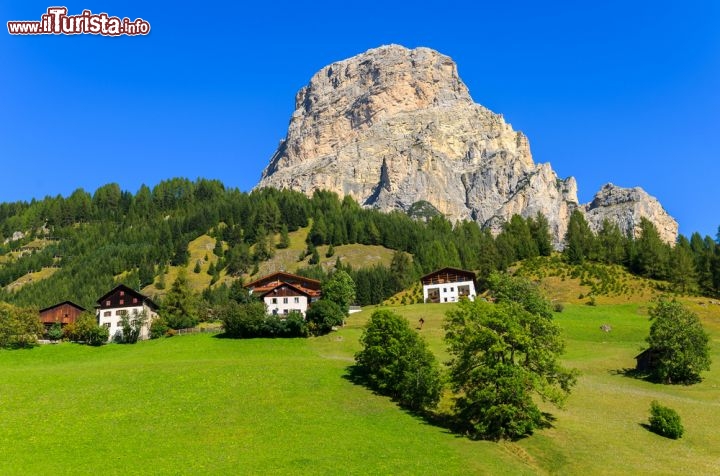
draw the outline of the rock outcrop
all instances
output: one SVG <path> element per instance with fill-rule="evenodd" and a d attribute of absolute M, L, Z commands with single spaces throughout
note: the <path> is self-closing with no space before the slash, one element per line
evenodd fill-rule
<path fill-rule="evenodd" d="M 663 240 L 673 244 L 678 234 L 678 224 L 663 208 L 656 198 L 649 195 L 642 189 L 638 187 L 632 188 L 622 188 L 609 183 L 602 187 L 591 202 L 583 206 L 590 228 L 597 232 L 605 219 L 617 223 L 620 229 L 626 232 L 632 230 L 635 236 L 638 236 L 641 218 L 646 218 L 654 224 Z"/>
<path fill-rule="evenodd" d="M 575 178 L 560 179 L 548 164 L 534 164 L 527 138 L 504 121 L 503 117 L 474 102 L 450 58 L 428 48 L 408 49 L 395 44 L 370 50 L 358 56 L 332 64 L 320 70 L 296 96 L 296 105 L 287 134 L 264 171 L 258 187 L 292 188 L 310 195 L 317 189 L 324 189 L 351 196 L 361 204 L 387 210 L 407 210 L 416 202 L 426 200 L 451 220 L 472 219 L 495 230 L 515 213 L 530 217 L 541 211 L 548 219 L 557 245 L 562 241 L 570 214 L 578 205 Z M 603 216 L 608 207 L 594 207 L 594 217 Z M 637 206 L 632 209 L 642 213 L 647 207 Z"/>

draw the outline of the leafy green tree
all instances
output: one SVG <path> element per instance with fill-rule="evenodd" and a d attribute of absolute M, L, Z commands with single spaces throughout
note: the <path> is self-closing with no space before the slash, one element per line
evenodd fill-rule
<path fill-rule="evenodd" d="M 531 283 L 523 279 L 496 274 L 490 277 L 490 289 L 496 304 L 480 300 L 463 302 L 448 312 L 445 326 L 448 349 L 451 356 L 449 378 L 453 389 L 458 395 L 455 401 L 455 412 L 466 432 L 473 438 L 498 440 L 520 438 L 549 423 L 546 415 L 542 413 L 533 399 L 534 394 L 558 406 L 564 402 L 576 380 L 576 372 L 562 367 L 557 361 L 564 348 L 559 326 L 554 322 L 550 304 Z"/>
<path fill-rule="evenodd" d="M 339 270 L 334 272 L 332 276 L 322 285 L 322 293 L 323 299 L 331 301 L 337 304 L 347 316 L 349 313 L 349 306 L 355 301 L 356 293 L 355 283 L 349 274 L 343 270 Z"/>
<path fill-rule="evenodd" d="M 652 379 L 658 382 L 669 384 L 673 383 L 690 384 L 701 381 L 700 373 L 709 370 L 710 360 L 709 336 L 703 327 L 697 315 L 686 308 L 679 301 L 662 298 L 649 310 L 651 322 L 650 333 L 646 340 L 649 346 L 647 350 L 651 355 L 649 374 Z"/>
<path fill-rule="evenodd" d="M 193 327 L 198 324 L 198 319 L 195 300 L 189 287 L 185 270 L 181 268 L 177 277 L 163 300 L 161 313 L 165 319 L 169 327 L 176 329 L 180 329 Z"/>
<path fill-rule="evenodd" d="M 356 354 L 355 358 L 358 369 L 371 388 L 398 401 L 402 406 L 415 410 L 424 410 L 436 406 L 441 394 L 442 380 L 439 366 L 434 356 L 418 333 L 411 329 L 406 319 L 388 310 L 378 310 L 373 313 L 360 339 L 362 350 Z"/>
<path fill-rule="evenodd" d="M 310 333 L 314 335 L 322 335 L 331 331 L 333 326 L 341 326 L 346 316 L 340 306 L 334 302 L 327 299 L 322 299 L 312 304 L 306 312 L 305 318 L 308 323 Z"/>
<path fill-rule="evenodd" d="M 143 327 L 145 326 L 148 320 L 148 313 L 144 310 L 139 312 L 135 309 L 130 313 L 123 311 L 121 313 L 121 332 L 114 336 L 114 342 L 132 344 L 136 343 L 141 335 Z"/>
<path fill-rule="evenodd" d="M 17 307 L 4 303 L 0 302 L 0 348 L 22 348 L 31 347 L 37 344 L 38 335 L 42 334 L 44 329 L 38 318 L 38 310 L 33 308 Z"/>

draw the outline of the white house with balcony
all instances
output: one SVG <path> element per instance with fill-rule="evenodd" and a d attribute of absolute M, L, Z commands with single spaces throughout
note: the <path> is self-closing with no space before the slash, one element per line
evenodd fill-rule
<path fill-rule="evenodd" d="M 474 300 L 476 296 L 475 281 L 476 276 L 473 272 L 456 268 L 446 267 L 423 276 L 421 280 L 423 287 L 423 299 L 425 303 L 442 303 L 457 302 L 463 299 Z"/>

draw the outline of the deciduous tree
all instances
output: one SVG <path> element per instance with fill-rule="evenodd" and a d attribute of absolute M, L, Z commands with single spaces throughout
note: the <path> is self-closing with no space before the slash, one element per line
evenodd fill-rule
<path fill-rule="evenodd" d="M 411 329 L 406 319 L 390 311 L 380 310 L 373 313 L 360 339 L 363 349 L 354 356 L 358 367 L 370 387 L 382 394 L 396 399 L 401 405 L 414 410 L 421 410 L 434 407 L 439 400 L 442 387 L 441 375 L 436 359 L 419 334 Z"/>
<path fill-rule="evenodd" d="M 709 370 L 711 362 L 709 352 L 709 336 L 703 328 L 697 315 L 683 306 L 679 301 L 662 298 L 649 310 L 650 318 L 652 322 L 649 335 L 646 340 L 649 346 L 648 350 L 651 356 L 649 373 L 652 379 L 666 384 L 675 383 L 692 384 L 701 380 L 700 373 Z"/>
<path fill-rule="evenodd" d="M 490 278 L 490 291 L 497 302 L 493 304 L 482 300 L 464 301 L 447 313 L 446 338 L 452 358 L 450 364 L 450 381 L 456 394 L 455 411 L 460 422 L 471 437 L 485 439 L 513 439 L 525 436 L 548 423 L 547 416 L 541 412 L 532 397 L 537 396 L 556 405 L 561 405 L 575 382 L 575 371 L 565 369 L 557 361 L 564 348 L 558 325 L 554 322 L 550 304 L 529 281 L 496 274 Z"/>

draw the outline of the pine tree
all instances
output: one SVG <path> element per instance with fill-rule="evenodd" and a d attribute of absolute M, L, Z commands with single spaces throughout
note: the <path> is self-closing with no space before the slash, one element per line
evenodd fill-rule
<path fill-rule="evenodd" d="M 188 283 L 185 270 L 181 268 L 176 279 L 163 300 L 161 314 L 163 318 L 167 321 L 168 326 L 174 329 L 179 329 L 192 327 L 196 325 L 198 321 L 197 311 L 194 299 Z"/>

